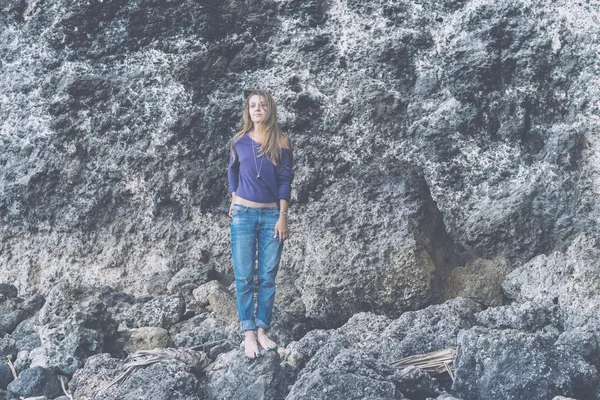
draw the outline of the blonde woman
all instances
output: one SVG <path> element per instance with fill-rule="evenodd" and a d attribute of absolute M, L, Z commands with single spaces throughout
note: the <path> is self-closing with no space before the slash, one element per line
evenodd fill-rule
<path fill-rule="evenodd" d="M 275 103 L 272 96 L 265 91 L 257 90 L 250 93 L 246 99 L 243 114 L 243 128 L 233 136 L 231 143 L 231 157 L 228 169 L 228 179 L 232 198 L 229 211 L 232 255 L 236 285 L 236 294 L 238 313 L 245 338 L 244 343 L 246 356 L 251 359 L 261 356 L 258 345 L 267 350 L 274 350 L 278 346 L 267 335 L 270 325 L 275 296 L 275 281 L 284 242 L 288 237 L 288 226 L 287 215 L 291 192 L 291 184 L 294 177 L 292 148 L 289 138 L 282 133 L 278 123 Z M 258 286 L 256 316 L 254 312 L 254 267 L 258 260 Z"/>

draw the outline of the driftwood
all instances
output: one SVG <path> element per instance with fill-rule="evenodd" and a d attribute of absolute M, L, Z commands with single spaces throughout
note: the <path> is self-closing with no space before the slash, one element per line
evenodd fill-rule
<path fill-rule="evenodd" d="M 147 366 L 161 361 L 176 360 L 181 361 L 191 368 L 203 369 L 209 364 L 209 360 L 205 353 L 183 348 L 178 349 L 166 348 L 160 348 L 152 350 L 141 350 L 135 353 L 131 357 L 131 361 L 122 366 L 123 372 L 118 376 L 106 387 L 101 390 L 103 391 L 115 385 L 119 385 L 139 368 Z"/>
<path fill-rule="evenodd" d="M 432 375 L 438 375 L 447 372 L 454 381 L 453 364 L 456 357 L 456 348 L 449 348 L 443 350 L 422 354 L 415 355 L 407 357 L 392 363 L 392 366 L 401 369 L 411 366 L 414 366 Z"/>

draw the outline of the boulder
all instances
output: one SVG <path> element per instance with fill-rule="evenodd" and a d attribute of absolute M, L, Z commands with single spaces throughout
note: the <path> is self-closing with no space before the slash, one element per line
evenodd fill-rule
<path fill-rule="evenodd" d="M 341 326 L 354 313 L 369 311 L 398 317 L 403 311 L 418 309 L 443 299 L 443 282 L 458 262 L 443 222 L 442 216 L 431 196 L 427 182 L 418 167 L 394 158 L 388 158 L 357 172 L 355 176 L 341 179 L 325 190 L 319 202 L 310 203 L 294 228 L 295 235 L 303 240 L 290 238 L 285 253 L 276 302 L 285 309 L 300 297 L 304 306 L 306 316 L 327 327 Z M 344 202 L 337 201 L 343 192 Z"/>
<path fill-rule="evenodd" d="M 227 325 L 234 322 L 239 322 L 235 296 L 224 286 L 217 281 L 213 280 L 196 288 L 193 292 L 194 297 L 198 303 L 205 306 L 210 305 L 212 312 Z"/>
<path fill-rule="evenodd" d="M 174 343 L 166 329 L 158 327 L 143 327 L 139 328 L 129 329 L 126 331 L 127 341 L 123 349 L 129 353 L 134 353 L 140 350 L 151 350 L 157 348 L 173 347 Z"/>
<path fill-rule="evenodd" d="M 167 285 L 167 291 L 170 293 L 178 293 L 183 290 L 183 293 L 190 292 L 196 287 L 209 281 L 209 277 L 214 269 L 214 266 L 210 264 L 199 264 L 194 267 L 190 267 L 184 268 L 177 272 L 170 280 Z M 193 289 L 185 289 L 185 287 Z"/>
<path fill-rule="evenodd" d="M 548 325 L 553 325 L 560 326 L 561 324 L 556 314 L 557 310 L 555 305 L 551 302 L 545 301 L 526 301 L 528 302 L 496 307 L 490 307 L 476 314 L 476 320 L 478 325 L 494 329 L 512 329 L 530 332 L 536 332 Z"/>
<path fill-rule="evenodd" d="M 18 296 L 18 291 L 16 287 L 14 285 L 5 283 L 0 283 L 0 295 L 5 297 L 6 298 L 14 298 Z"/>
<path fill-rule="evenodd" d="M 205 381 L 208 399 L 224 399 L 247 398 L 268 400 L 285 399 L 288 392 L 288 386 L 295 381 L 297 370 L 289 365 L 282 363 L 277 352 L 269 351 L 263 352 L 261 357 L 254 360 L 248 360 L 241 348 L 218 356 L 215 363 L 207 374 Z"/>
<path fill-rule="evenodd" d="M 142 397 L 155 400 L 203 400 L 207 398 L 204 389 L 196 377 L 185 364 L 179 361 L 171 360 L 152 364 L 146 367 L 137 369 L 125 380 L 121 383 L 102 390 L 93 397 L 93 400 L 111 400 L 115 399 L 126 400 L 136 400 Z"/>
<path fill-rule="evenodd" d="M 13 374 L 12 371 L 7 363 L 3 361 L 0 361 L 0 389 L 5 390 L 6 390 L 8 385 L 15 379 Z"/>
<path fill-rule="evenodd" d="M 30 354 L 32 361 L 31 365 L 57 369 L 63 373 L 69 375 L 73 374 L 77 368 L 83 366 L 86 358 L 94 354 L 102 353 L 115 339 L 117 328 L 117 324 L 109 313 L 105 304 L 99 301 L 95 289 L 82 286 L 73 286 L 62 284 L 56 286 L 50 293 L 44 306 L 40 311 L 39 322 L 42 326 L 38 330 L 42 347 L 34 349 Z"/>
<path fill-rule="evenodd" d="M 120 369 L 126 361 L 113 358 L 108 354 L 104 353 L 91 356 L 87 359 L 84 366 L 76 371 L 69 385 L 71 391 L 75 400 L 91 399 L 103 389 L 107 387 L 122 371 Z"/>
<path fill-rule="evenodd" d="M 63 393 L 59 379 L 56 373 L 48 369 L 41 367 L 33 367 L 23 371 L 22 371 L 16 379 L 8 385 L 8 391 L 16 395 L 26 397 L 41 396 L 45 396 L 49 398 L 53 398 L 57 397 Z"/>
<path fill-rule="evenodd" d="M 600 266 L 600 236 L 589 234 L 581 234 L 572 243 L 565 252 L 554 252 L 548 255 L 541 255 L 526 263 L 509 274 L 503 285 L 503 289 L 508 297 L 518 302 L 535 301 L 550 302 L 556 304 L 561 322 L 566 331 L 586 326 L 592 329 L 600 329 L 598 316 L 600 312 L 600 277 L 598 273 Z"/>
<path fill-rule="evenodd" d="M 511 264 L 507 259 L 500 257 L 494 260 L 478 259 L 453 269 L 444 285 L 445 299 L 451 299 L 457 297 L 469 298 L 487 307 L 496 307 L 502 305 L 503 298 L 502 287 L 502 283 L 505 279 L 506 275 L 511 271 Z"/>
<path fill-rule="evenodd" d="M 181 295 L 160 295 L 144 303 L 137 303 L 134 312 L 134 318 L 135 322 L 138 327 L 161 327 L 167 329 L 174 324 L 181 321 L 185 312 L 185 301 Z"/>
<path fill-rule="evenodd" d="M 311 399 L 318 400 L 363 400 L 369 398 L 381 400 L 400 400 L 405 399 L 399 391 L 395 388 L 394 384 L 388 381 L 368 377 L 351 373 L 342 373 L 324 368 L 319 368 L 313 372 L 303 375 L 293 387 L 286 399 L 291 400 Z"/>
<path fill-rule="evenodd" d="M 460 332 L 458 338 L 458 352 L 454 365 L 455 380 L 452 387 L 453 392 L 465 400 L 475 400 L 483 398 L 487 400 L 523 400 L 551 398 L 557 395 L 579 397 L 586 397 L 595 387 L 598 382 L 597 370 L 579 355 L 554 346 L 554 338 L 541 334 L 510 330 L 492 330 L 484 328 L 474 328 Z"/>

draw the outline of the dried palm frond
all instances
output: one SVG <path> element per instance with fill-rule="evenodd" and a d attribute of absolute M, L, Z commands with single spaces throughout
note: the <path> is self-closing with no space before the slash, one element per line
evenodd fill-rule
<path fill-rule="evenodd" d="M 453 363 L 456 356 L 456 348 L 449 348 L 443 350 L 422 354 L 415 355 L 407 357 L 392 363 L 391 365 L 399 369 L 402 369 L 411 366 L 415 366 L 432 375 L 438 375 L 447 372 L 454 381 L 453 367 Z"/>
<path fill-rule="evenodd" d="M 164 348 L 159 348 L 152 350 L 142 350 L 138 351 L 131 356 L 131 361 L 123 365 L 124 372 L 115 378 L 104 390 L 119 384 L 129 377 L 136 369 L 150 365 L 161 361 L 176 360 L 181 361 L 191 368 L 203 369 L 209 364 L 209 360 L 205 353 L 183 348 L 178 349 Z"/>

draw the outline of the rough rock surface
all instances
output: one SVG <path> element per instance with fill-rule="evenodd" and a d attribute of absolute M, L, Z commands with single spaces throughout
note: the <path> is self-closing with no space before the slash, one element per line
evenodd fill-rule
<path fill-rule="evenodd" d="M 8 391 L 16 395 L 25 397 L 44 396 L 51 398 L 55 398 L 62 394 L 62 390 L 58 376 L 52 371 L 48 369 L 40 367 L 33 367 L 20 373 L 18 377 L 8 385 Z"/>
<path fill-rule="evenodd" d="M 502 284 L 511 269 L 510 263 L 505 258 L 499 258 L 494 260 L 478 259 L 453 269 L 444 286 L 445 298 L 450 299 L 457 297 L 469 298 L 485 306 L 500 306 L 503 302 Z"/>
<path fill-rule="evenodd" d="M 587 326 L 596 330 L 600 329 L 600 321 L 597 317 L 600 313 L 600 276 L 598 272 L 600 268 L 600 236 L 587 234 L 579 236 L 565 252 L 555 252 L 548 255 L 541 255 L 533 259 L 511 273 L 503 285 L 507 296 L 519 302 L 531 301 L 531 300 L 552 302 L 557 305 L 561 322 L 566 330 Z"/>
<path fill-rule="evenodd" d="M 117 377 L 124 362 L 125 361 L 113 358 L 107 353 L 90 356 L 86 361 L 84 366 L 76 371 L 69 385 L 71 391 L 75 400 L 80 400 L 93 398 L 101 390 L 106 387 Z"/>
<path fill-rule="evenodd" d="M 117 323 L 107 311 L 106 305 L 98 300 L 98 294 L 95 289 L 83 286 L 62 284 L 54 287 L 50 293 L 44 306 L 40 311 L 38 332 L 42 346 L 33 350 L 30 355 L 32 359 L 31 365 L 49 368 L 56 368 L 63 373 L 70 375 L 83 365 L 87 357 L 106 351 L 114 341 L 117 329 Z"/>
<path fill-rule="evenodd" d="M 185 303 L 184 298 L 180 295 L 162 295 L 151 299 L 150 301 L 140 304 L 136 304 L 134 311 L 134 320 L 138 327 L 161 327 L 167 329 L 174 324 L 181 321 L 185 312 Z"/>
<path fill-rule="evenodd" d="M 396 316 L 406 310 L 417 309 L 442 299 L 443 283 L 450 271 L 458 262 L 446 233 L 441 215 L 431 197 L 425 180 L 416 168 L 394 158 L 390 158 L 333 184 L 322 193 L 321 202 L 311 203 L 295 228 L 300 238 L 307 238 L 304 243 L 291 238 L 285 253 L 286 267 L 279 274 L 278 301 L 284 309 L 294 309 L 294 303 L 301 300 L 307 317 L 329 327 L 339 326 L 356 312 L 369 311 Z M 336 200 L 343 194 L 345 202 Z"/>
<path fill-rule="evenodd" d="M 217 281 L 213 280 L 196 288 L 193 292 L 193 295 L 197 302 L 202 305 L 209 305 L 218 318 L 222 320 L 226 325 L 234 322 L 239 322 L 236 303 L 235 295 L 230 292 L 226 287 Z"/>
<path fill-rule="evenodd" d="M 484 328 L 474 328 L 460 333 L 458 337 L 459 350 L 455 362 L 455 380 L 452 388 L 463 400 L 474 400 L 478 399 L 503 400 L 544 399 L 559 395 L 578 397 L 588 396 L 598 382 L 597 370 L 580 356 L 560 349 L 554 346 L 554 338 L 542 335 L 509 330 L 488 330 Z"/>
<path fill-rule="evenodd" d="M 127 335 L 128 339 L 124 348 L 128 353 L 134 353 L 139 350 L 150 350 L 158 348 L 172 347 L 174 344 L 166 329 L 157 327 L 144 327 L 140 328 L 127 330 Z"/>
<path fill-rule="evenodd" d="M 269 400 L 284 399 L 288 391 L 288 386 L 294 382 L 297 370 L 287 364 L 282 364 L 277 352 L 269 351 L 263 352 L 262 356 L 255 360 L 248 360 L 242 351 L 238 350 L 220 355 L 206 378 L 207 399 L 224 399 L 247 398 Z"/>
<path fill-rule="evenodd" d="M 399 396 L 403 392 L 386 365 L 400 357 L 455 345 L 459 330 L 500 341 L 510 338 L 515 351 L 526 355 L 525 343 L 533 343 L 531 358 L 549 366 L 535 372 L 526 359 L 509 359 L 516 369 L 499 388 L 473 372 L 459 386 L 466 400 L 485 390 L 518 398 L 517 388 L 533 381 L 532 391 L 543 391 L 542 383 L 554 379 L 561 394 L 600 399 L 600 387 L 588 380 L 591 365 L 600 363 L 599 308 L 600 132 L 600 52 L 600 1 L 483 0 L 334 0 L 297 2 L 292 0 L 50 1 L 0 0 L 0 337 L 8 334 L 0 349 L 15 356 L 19 372 L 36 365 L 50 365 L 70 374 L 94 353 L 112 351 L 117 322 L 130 328 L 153 326 L 174 330 L 179 344 L 219 337 L 228 339 L 208 352 L 231 360 L 240 350 L 230 350 L 239 329 L 219 307 L 191 303 L 189 290 L 200 282 L 188 272 L 210 264 L 212 278 L 231 275 L 225 170 L 229 138 L 238 125 L 243 91 L 260 86 L 276 95 L 281 125 L 294 144 L 296 174 L 290 212 L 290 236 L 282 261 L 273 331 L 282 347 L 284 376 L 299 367 L 297 393 L 344 387 L 350 373 L 369 386 L 384 382 L 365 398 Z M 183 368 L 161 365 L 156 373 L 183 377 L 172 385 L 184 399 L 187 388 L 201 388 Z M 487 362 L 486 352 L 503 352 L 492 347 L 469 347 L 472 364 Z M 52 289 L 67 282 L 113 286 L 92 290 Z M 455 295 L 467 296 L 489 309 L 461 299 L 409 313 Z M 499 281 L 513 268 L 502 288 L 513 304 L 500 306 Z M 182 320 L 202 314 L 203 331 Z M 153 379 L 145 375 L 133 381 L 142 386 Z M 317 326 L 335 329 L 304 332 Z"/>
<path fill-rule="evenodd" d="M 462 1 L 371 1 L 340 0 L 297 4 L 293 1 L 125 2 L 26 2 L 9 0 L 2 2 L 0 54 L 3 61 L 1 127 L 0 265 L 2 280 L 30 293 L 39 288 L 44 295 L 63 278 L 84 283 L 106 283 L 141 295 L 153 276 L 213 262 L 219 273 L 231 272 L 227 233 L 227 186 L 224 173 L 229 139 L 239 121 L 242 92 L 255 86 L 271 89 L 278 101 L 282 126 L 294 142 L 297 168 L 290 222 L 294 233 L 283 258 L 291 273 L 281 277 L 280 302 L 293 314 L 325 319 L 330 309 L 338 326 L 355 311 L 411 310 L 435 299 L 426 279 L 385 282 L 385 276 L 404 262 L 407 269 L 438 280 L 449 265 L 434 260 L 452 259 L 455 251 L 423 245 L 437 236 L 415 237 L 407 232 L 441 232 L 441 218 L 460 262 L 503 257 L 516 264 L 543 253 L 565 249 L 578 233 L 596 230 L 600 206 L 595 199 L 600 183 L 597 143 L 598 40 L 597 2 L 507 0 L 502 2 Z M 387 159 L 400 159 L 422 171 L 431 198 L 419 199 L 434 220 L 413 226 L 403 225 L 413 203 L 380 192 L 386 181 L 399 193 L 411 173 L 383 167 Z M 314 274 L 331 270 L 337 253 L 353 267 L 372 276 L 379 286 L 358 294 L 353 275 Z M 401 295 L 392 303 L 386 293 L 394 287 Z M 397 251 L 413 249 L 406 259 L 396 260 Z M 418 254 L 433 258 L 423 263 Z"/>
<path fill-rule="evenodd" d="M 127 379 L 119 385 L 115 385 L 101 391 L 93 397 L 93 400 L 111 400 L 115 399 L 126 400 L 136 400 L 142 398 L 146 398 L 156 400 L 201 400 L 206 399 L 203 388 L 196 377 L 190 372 L 188 367 L 181 362 L 173 360 L 152 364 L 147 367 L 138 369 Z"/>

